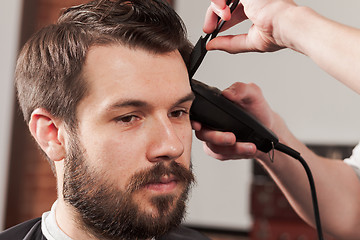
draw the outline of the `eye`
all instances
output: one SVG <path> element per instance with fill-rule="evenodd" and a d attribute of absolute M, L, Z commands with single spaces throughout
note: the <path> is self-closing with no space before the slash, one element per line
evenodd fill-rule
<path fill-rule="evenodd" d="M 183 117 L 188 116 L 188 111 L 187 111 L 183 109 L 179 109 L 179 110 L 172 111 L 170 114 L 170 117 L 175 118 L 179 118 Z"/>
<path fill-rule="evenodd" d="M 118 123 L 126 125 L 129 125 L 141 119 L 139 118 L 141 117 L 139 117 L 135 115 L 123 115 L 125 116 L 120 116 L 115 118 L 115 121 Z"/>

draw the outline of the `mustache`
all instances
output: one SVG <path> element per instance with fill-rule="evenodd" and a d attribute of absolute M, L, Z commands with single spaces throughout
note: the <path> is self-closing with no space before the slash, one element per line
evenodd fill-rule
<path fill-rule="evenodd" d="M 172 161 L 167 165 L 163 162 L 156 163 L 154 166 L 147 169 L 142 170 L 134 174 L 130 179 L 127 188 L 126 192 L 131 193 L 136 191 L 151 183 L 155 183 L 160 182 L 161 177 L 166 176 L 170 176 L 174 177 L 176 181 L 182 183 L 187 187 L 195 182 L 195 178 L 191 169 L 186 168 L 180 164 L 174 161 Z"/>

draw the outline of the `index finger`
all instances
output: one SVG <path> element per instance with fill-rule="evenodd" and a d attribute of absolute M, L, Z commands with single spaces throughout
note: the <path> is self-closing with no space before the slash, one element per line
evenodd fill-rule
<path fill-rule="evenodd" d="M 236 138 L 234 134 L 235 133 L 227 132 L 223 132 L 209 129 L 205 127 L 202 127 L 201 130 L 195 130 L 195 134 L 198 139 L 205 142 L 217 145 L 225 146 L 234 145 L 236 142 Z"/>
<path fill-rule="evenodd" d="M 223 9 L 227 6 L 226 4 L 226 0 L 211 0 L 212 4 L 214 4 L 217 8 L 222 9 Z"/>
<path fill-rule="evenodd" d="M 226 4 L 225 0 L 212 0 L 211 4 L 210 5 L 207 10 L 204 23 L 203 31 L 206 33 L 211 33 L 217 27 L 218 21 L 219 16 L 222 20 L 227 21 L 231 19 L 231 13 L 230 9 Z"/>
<path fill-rule="evenodd" d="M 212 0 L 211 4 L 210 6 L 215 14 L 219 16 L 222 20 L 227 21 L 231 19 L 231 11 L 229 6 L 227 5 L 225 0 Z M 221 4 L 218 3 L 222 2 L 221 3 Z"/>

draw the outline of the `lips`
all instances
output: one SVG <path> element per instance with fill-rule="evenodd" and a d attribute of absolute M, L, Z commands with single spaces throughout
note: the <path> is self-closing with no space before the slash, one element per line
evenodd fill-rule
<path fill-rule="evenodd" d="M 173 191 L 176 187 L 178 185 L 178 181 L 176 177 L 172 175 L 164 175 L 159 179 L 155 181 L 152 181 L 145 185 L 145 188 L 152 191 L 160 193 L 164 193 Z"/>
<path fill-rule="evenodd" d="M 146 190 L 151 190 L 155 192 L 155 193 L 168 192 L 176 190 L 182 190 L 178 188 L 189 187 L 194 181 L 194 176 L 191 170 L 186 168 L 175 161 L 171 161 L 168 165 L 163 162 L 160 162 L 149 168 L 136 172 L 129 180 L 126 191 L 130 194 L 137 191 Z"/>

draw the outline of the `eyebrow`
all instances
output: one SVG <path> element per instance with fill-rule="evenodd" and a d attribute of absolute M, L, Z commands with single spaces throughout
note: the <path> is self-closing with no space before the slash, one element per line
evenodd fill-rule
<path fill-rule="evenodd" d="M 150 105 L 146 102 L 141 100 L 133 99 L 125 99 L 111 105 L 106 108 L 107 110 L 111 110 L 119 108 L 132 107 L 146 107 Z M 185 96 L 181 98 L 173 104 L 173 107 L 189 101 L 193 101 L 195 98 L 195 96 L 193 92 L 191 92 Z"/>
<path fill-rule="evenodd" d="M 173 106 L 176 106 L 189 101 L 193 101 L 195 98 L 195 96 L 193 92 L 191 92 L 185 96 L 177 101 Z"/>

